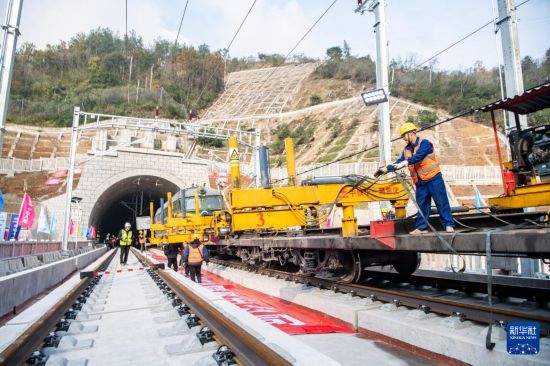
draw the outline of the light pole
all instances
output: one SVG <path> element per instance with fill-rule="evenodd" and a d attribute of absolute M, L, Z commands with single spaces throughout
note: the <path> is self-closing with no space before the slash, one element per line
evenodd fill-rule
<path fill-rule="evenodd" d="M 389 95 L 388 72 L 388 60 L 385 19 L 385 0 L 369 0 L 363 3 L 362 0 L 355 11 L 362 14 L 366 11 L 373 12 L 375 16 L 374 30 L 376 35 L 376 85 L 377 89 L 383 89 L 386 95 Z M 379 131 L 379 151 L 380 165 L 387 165 L 391 160 L 391 145 L 390 138 L 391 138 L 389 101 L 387 100 L 378 104 Z"/>
<path fill-rule="evenodd" d="M 78 129 L 80 114 L 80 107 L 74 107 L 72 128 L 71 135 L 71 141 L 69 165 L 67 183 L 66 190 L 65 211 L 63 231 L 62 242 L 62 250 L 67 250 L 68 246 L 69 229 L 70 221 L 70 209 L 72 197 L 72 193 L 74 177 L 74 168 L 76 157 Z"/>
<path fill-rule="evenodd" d="M 19 29 L 23 0 L 13 0 L 8 3 L 6 11 L 6 21 L 4 27 L 4 32 L 1 47 L 1 52 L 0 57 L 1 61 L 0 70 L 0 155 L 2 150 L 5 129 L 5 125 L 8 112 L 10 89 L 17 42 L 17 38 L 20 34 Z"/>
<path fill-rule="evenodd" d="M 75 221 L 75 228 L 76 230 L 74 231 L 75 235 L 75 251 L 78 247 L 78 229 L 81 225 L 82 211 L 80 203 L 83 199 L 80 197 L 72 197 L 71 202 L 76 204 L 76 211 L 74 216 L 75 218 L 74 223 Z"/>

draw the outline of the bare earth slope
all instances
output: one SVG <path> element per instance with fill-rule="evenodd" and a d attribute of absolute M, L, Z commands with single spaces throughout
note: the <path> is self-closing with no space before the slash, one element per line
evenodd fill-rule
<path fill-rule="evenodd" d="M 216 127 L 240 129 L 260 128 L 263 141 L 271 147 L 270 154 L 274 162 L 282 162 L 281 149 L 277 147 L 277 131 L 286 125 L 298 141 L 297 152 L 297 163 L 301 165 L 325 163 L 375 146 L 378 142 L 377 114 L 376 107 L 365 107 L 358 95 L 365 86 L 345 80 L 328 80 L 316 79 L 312 74 L 316 64 L 306 64 L 239 72 L 229 75 L 226 90 L 199 122 Z M 422 136 L 432 140 L 443 164 L 464 165 L 494 165 L 497 161 L 492 129 L 465 119 L 457 119 L 422 133 Z M 415 117 L 422 110 L 436 111 L 439 121 L 449 117 L 447 113 L 400 99 L 391 97 L 390 102 L 392 136 L 398 138 L 398 128 L 410 116 Z M 377 148 L 354 157 L 347 161 L 376 161 L 378 154 Z M 211 149 L 198 148 L 198 156 L 212 155 Z M 396 155 L 403 147 L 400 142 L 395 142 L 392 149 Z M 322 103 L 311 106 L 311 96 L 319 96 Z M 225 148 L 216 152 L 220 159 L 225 158 Z M 246 150 L 245 157 L 250 157 L 250 151 Z"/>

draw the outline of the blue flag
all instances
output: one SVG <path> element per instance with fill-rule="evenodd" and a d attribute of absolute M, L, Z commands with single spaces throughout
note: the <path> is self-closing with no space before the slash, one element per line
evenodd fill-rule
<path fill-rule="evenodd" d="M 4 203 L 4 200 L 2 192 L 0 190 L 0 212 L 2 212 Z"/>
<path fill-rule="evenodd" d="M 475 197 L 474 204 L 477 212 L 481 213 L 482 212 L 480 208 L 483 206 L 480 193 L 478 189 L 476 188 L 474 188 L 475 193 Z"/>
<path fill-rule="evenodd" d="M 52 215 L 50 226 L 50 235 L 54 235 L 56 232 L 57 219 L 55 215 Z"/>
<path fill-rule="evenodd" d="M 10 223 L 8 232 L 8 236 L 7 240 L 9 240 L 15 237 L 18 225 L 17 227 L 17 225 L 19 217 L 19 214 L 11 214 Z"/>

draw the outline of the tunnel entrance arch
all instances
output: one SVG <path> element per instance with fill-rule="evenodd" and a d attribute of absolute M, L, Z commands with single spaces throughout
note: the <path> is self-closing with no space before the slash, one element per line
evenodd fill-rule
<path fill-rule="evenodd" d="M 125 222 L 130 222 L 136 229 L 135 216 L 149 216 L 149 202 L 154 201 L 155 209 L 159 207 L 160 198 L 165 198 L 167 192 L 175 193 L 185 186 L 185 183 L 176 177 L 166 173 L 153 172 L 149 170 L 134 170 L 110 178 L 97 189 L 95 197 L 97 197 L 89 216 L 89 223 L 97 228 L 103 237 L 108 233 L 116 233 L 122 228 Z"/>

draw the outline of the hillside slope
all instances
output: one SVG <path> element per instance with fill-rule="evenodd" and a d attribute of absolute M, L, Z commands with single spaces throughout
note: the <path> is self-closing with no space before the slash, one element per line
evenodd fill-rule
<path fill-rule="evenodd" d="M 283 139 L 289 136 L 295 137 L 297 164 L 302 165 L 322 164 L 356 153 L 357 155 L 345 161 L 377 161 L 378 152 L 376 148 L 360 153 L 378 144 L 377 108 L 373 106 L 365 107 L 359 95 L 361 90 L 369 86 L 347 80 L 321 80 L 312 75 L 313 67 L 291 65 L 278 68 L 276 78 L 271 78 L 269 85 L 264 79 L 246 74 L 262 72 L 257 70 L 239 72 L 238 80 L 248 80 L 244 86 L 242 82 L 228 83 L 225 90 L 209 111 L 200 122 L 211 126 L 246 130 L 252 128 L 260 128 L 262 139 L 270 148 L 271 163 L 284 166 Z M 497 160 L 492 129 L 462 117 L 423 132 L 422 136 L 434 141 L 437 152 L 443 164 L 462 165 L 494 165 Z M 398 127 L 407 120 L 423 122 L 419 116 L 429 114 L 435 122 L 449 117 L 448 113 L 417 104 L 404 99 L 391 97 L 390 102 L 392 138 L 398 137 Z M 263 106 L 275 103 L 283 98 L 287 101 L 279 113 Z M 212 147 L 198 148 L 197 155 L 204 157 L 212 154 Z M 299 80 L 295 87 L 284 93 L 287 80 Z M 403 145 L 398 141 L 393 144 L 392 150 L 396 156 L 401 152 Z M 216 153 L 220 159 L 224 159 L 225 149 L 221 148 Z M 254 95 L 263 97 L 243 99 L 243 95 Z M 251 151 L 247 150 L 244 157 L 250 158 Z M 239 115 L 238 110 L 247 111 Z"/>

